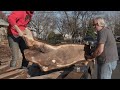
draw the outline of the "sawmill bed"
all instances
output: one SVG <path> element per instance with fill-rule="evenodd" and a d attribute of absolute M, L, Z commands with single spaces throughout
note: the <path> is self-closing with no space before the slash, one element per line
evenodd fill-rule
<path fill-rule="evenodd" d="M 58 70 L 54 70 L 47 72 L 45 72 L 40 75 L 34 76 L 27 78 L 28 79 L 93 79 L 92 75 L 94 72 L 94 62 L 92 61 L 87 61 L 89 62 L 83 61 L 85 62 L 79 62 L 75 64 L 70 66 L 71 67 L 63 68 Z"/>
<path fill-rule="evenodd" d="M 93 67 L 94 66 L 92 61 L 89 61 L 89 63 L 88 61 L 86 65 L 86 62 L 79 62 L 67 68 L 63 68 L 58 70 L 54 70 L 47 72 L 42 72 L 38 69 L 40 68 L 29 69 L 28 70 L 30 70 L 33 74 L 34 72 L 34 75 L 32 75 L 28 72 L 30 71 L 26 71 L 25 69 L 13 68 L 11 68 L 7 65 L 1 65 L 0 68 L 0 79 L 92 79 Z M 39 72 L 41 74 L 36 74 Z"/>

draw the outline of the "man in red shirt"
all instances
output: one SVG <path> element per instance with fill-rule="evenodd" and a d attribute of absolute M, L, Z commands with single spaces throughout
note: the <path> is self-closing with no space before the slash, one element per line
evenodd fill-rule
<path fill-rule="evenodd" d="M 24 30 L 26 29 L 29 22 L 30 22 L 33 15 L 33 11 L 13 11 L 8 17 L 9 26 L 8 29 L 8 40 L 9 44 L 12 54 L 12 59 L 10 63 L 10 67 L 17 67 L 17 62 L 19 61 L 16 61 L 21 59 L 20 55 L 21 56 L 23 57 L 22 64 L 21 68 L 22 67 L 26 67 L 28 66 L 28 62 L 25 58 L 24 53 L 23 53 L 26 48 L 28 48 L 26 44 L 25 43 L 25 42 L 22 37 L 23 35 Z"/>

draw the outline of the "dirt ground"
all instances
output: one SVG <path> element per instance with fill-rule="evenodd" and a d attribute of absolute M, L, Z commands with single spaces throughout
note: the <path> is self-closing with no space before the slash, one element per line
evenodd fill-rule
<path fill-rule="evenodd" d="M 11 54 L 9 46 L 7 40 L 6 40 L 2 42 L 0 42 L 0 64 L 5 62 L 9 63 L 11 59 Z M 120 62 L 119 62 L 116 69 L 113 71 L 112 79 L 120 79 Z M 117 44 L 118 48 L 118 52 L 120 53 L 120 43 Z M 96 70 L 95 73 L 94 78 L 96 78 Z"/>

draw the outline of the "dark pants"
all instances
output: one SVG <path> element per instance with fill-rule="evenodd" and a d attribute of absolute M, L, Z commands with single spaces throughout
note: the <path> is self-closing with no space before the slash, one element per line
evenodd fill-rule
<path fill-rule="evenodd" d="M 25 43 L 25 42 L 22 37 L 15 37 L 12 35 L 8 35 L 8 40 L 9 44 L 12 54 L 12 59 L 10 63 L 10 67 L 16 67 L 17 65 L 17 61 L 21 59 L 22 59 L 22 65 L 23 67 L 27 67 L 29 62 L 25 59 L 24 52 L 24 50 L 28 48 L 26 44 Z"/>

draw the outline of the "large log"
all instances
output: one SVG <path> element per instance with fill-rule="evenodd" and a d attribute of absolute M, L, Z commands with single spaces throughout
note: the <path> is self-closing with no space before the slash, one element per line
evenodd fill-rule
<path fill-rule="evenodd" d="M 64 45 L 54 46 L 44 43 L 34 40 L 31 33 L 28 33 L 31 35 L 26 35 L 23 37 L 26 43 L 29 47 L 30 48 L 24 51 L 26 59 L 31 62 L 38 64 L 41 68 L 41 70 L 45 71 L 49 71 L 55 69 L 57 69 L 69 66 L 79 61 L 85 60 L 84 53 L 85 55 L 84 46 L 85 45 L 72 44 L 68 44 Z"/>

